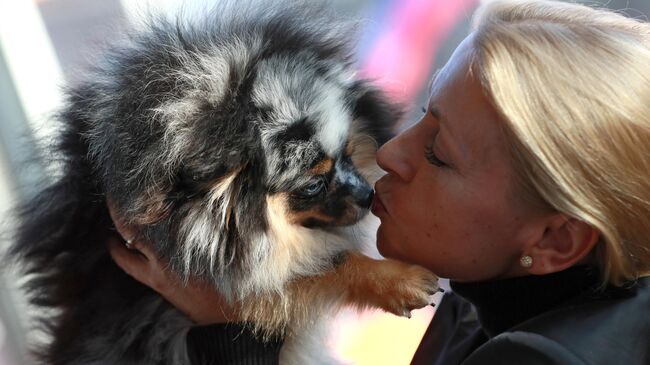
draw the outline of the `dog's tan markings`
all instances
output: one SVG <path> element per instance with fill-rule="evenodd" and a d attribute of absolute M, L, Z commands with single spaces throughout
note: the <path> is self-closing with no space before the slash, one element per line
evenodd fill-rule
<path fill-rule="evenodd" d="M 346 145 L 345 152 L 346 156 L 350 156 L 354 153 L 355 149 L 355 144 L 354 144 L 352 139 L 348 140 L 348 141 Z"/>
<path fill-rule="evenodd" d="M 134 222 L 141 225 L 148 225 L 157 223 L 167 217 L 171 210 L 171 204 L 166 201 L 167 195 L 165 192 L 149 189 L 145 195 L 146 196 L 135 203 L 136 210 L 142 209 L 140 213 L 135 216 Z"/>
<path fill-rule="evenodd" d="M 331 216 L 321 213 L 318 208 L 314 208 L 306 211 L 294 212 L 290 212 L 288 216 L 290 222 L 294 224 L 300 224 L 310 219 L 317 219 L 324 222 L 334 222 L 335 218 Z"/>
<path fill-rule="evenodd" d="M 313 283 L 319 291 L 331 287 L 341 292 L 346 303 L 361 306 L 375 306 L 397 315 L 404 316 L 413 309 L 426 306 L 430 301 L 429 297 L 438 290 L 438 278 L 427 270 L 419 266 L 407 264 L 394 260 L 376 260 L 360 254 L 350 252 L 345 259 L 322 279 L 318 279 Z"/>
<path fill-rule="evenodd" d="M 285 295 L 269 295 L 259 298 L 248 298 L 242 302 L 242 316 L 244 320 L 258 323 L 266 334 L 281 333 L 288 322 L 292 323 L 291 327 L 304 325 L 314 317 L 314 311 L 325 310 L 330 306 L 351 305 L 361 308 L 368 307 L 378 307 L 400 316 L 410 316 L 410 311 L 430 304 L 430 296 L 438 290 L 437 277 L 424 268 L 399 262 L 395 260 L 375 260 L 358 253 L 349 252 L 342 262 L 321 275 L 300 278 L 289 283 Z"/>
<path fill-rule="evenodd" d="M 319 211 L 318 207 L 315 207 L 309 210 L 303 211 L 291 211 L 287 203 L 288 197 L 284 193 L 273 195 L 273 197 L 268 201 L 273 205 L 272 209 L 276 212 L 280 212 L 284 216 L 284 220 L 283 224 L 300 225 L 304 222 L 310 219 L 317 219 L 324 222 L 330 223 L 335 221 L 334 217 L 324 214 Z"/>
<path fill-rule="evenodd" d="M 269 253 L 272 257 L 270 259 L 272 267 L 267 268 L 271 271 L 272 276 L 279 277 L 284 277 L 290 270 L 293 264 L 292 260 L 302 259 L 310 254 L 306 239 L 310 238 L 305 236 L 298 226 L 292 223 L 289 219 L 289 210 L 287 204 L 288 197 L 286 193 L 280 193 L 267 197 L 267 216 L 269 227 L 269 233 L 274 239 L 274 244 L 273 251 Z"/>
<path fill-rule="evenodd" d="M 329 173 L 333 167 L 334 166 L 334 162 L 331 158 L 326 158 L 317 163 L 316 165 L 309 170 L 310 173 L 314 175 L 325 175 Z"/>
<path fill-rule="evenodd" d="M 350 156 L 354 165 L 361 174 L 370 184 L 374 184 L 384 173 L 379 167 L 376 162 L 376 154 L 378 147 L 376 140 L 368 135 L 360 133 L 352 132 L 346 149 L 350 149 L 352 152 Z"/>

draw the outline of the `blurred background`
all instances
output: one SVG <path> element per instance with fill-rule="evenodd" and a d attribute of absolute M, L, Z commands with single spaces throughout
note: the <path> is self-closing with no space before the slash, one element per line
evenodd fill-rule
<path fill-rule="evenodd" d="M 0 253 L 11 241 L 11 208 L 34 193 L 38 182 L 52 178 L 52 168 L 41 163 L 37 150 L 37 143 L 53 136 L 48 120 L 61 101 L 61 86 L 76 82 L 79 74 L 97 52 L 119 32 L 120 27 L 146 9 L 156 9 L 173 14 L 181 8 L 201 7 L 220 0 L 0 0 L 0 233 Z M 469 18 L 480 0 L 330 0 L 343 13 L 356 15 L 365 21 L 358 48 L 361 74 L 376 81 L 390 96 L 415 110 L 408 120 L 413 120 L 426 99 L 426 86 L 433 71 L 442 66 L 458 43 L 467 35 Z M 377 312 L 361 314 L 342 312 L 334 323 L 335 334 L 330 341 L 331 351 L 344 362 L 352 364 L 407 364 L 435 311 L 430 307 L 416 312 L 410 321 Z M 9 268 L 0 266 L 0 365 L 27 365 L 26 346 L 30 325 L 30 312 L 19 289 L 21 278 Z M 625 11 L 631 17 L 646 19 L 645 14 L 650 14 L 650 0 L 604 0 L 583 2 Z"/>

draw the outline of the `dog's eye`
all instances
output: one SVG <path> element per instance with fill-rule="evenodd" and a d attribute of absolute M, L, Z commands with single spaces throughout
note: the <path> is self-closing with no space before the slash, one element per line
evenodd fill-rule
<path fill-rule="evenodd" d="M 306 197 L 313 197 L 317 195 L 324 189 L 325 185 L 323 179 L 319 179 L 315 181 L 299 190 L 300 194 Z"/>

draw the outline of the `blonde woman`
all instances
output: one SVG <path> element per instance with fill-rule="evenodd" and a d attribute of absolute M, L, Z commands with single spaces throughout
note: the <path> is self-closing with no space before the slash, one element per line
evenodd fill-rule
<path fill-rule="evenodd" d="M 546 1 L 492 1 L 481 7 L 475 17 L 473 30 L 433 81 L 430 100 L 420 121 L 382 147 L 377 161 L 388 174 L 377 183 L 373 211 L 381 220 L 376 242 L 382 255 L 421 265 L 450 280 L 454 293 L 447 293 L 413 360 L 413 364 L 650 364 L 650 128 L 650 25 L 607 11 L 571 4 Z M 111 246 L 114 258 L 128 273 L 159 291 L 201 323 L 223 321 L 209 306 L 200 306 L 174 283 L 144 244 L 137 245 L 148 259 L 140 259 L 118 245 Z M 212 300 L 214 293 L 197 291 L 191 294 Z"/>

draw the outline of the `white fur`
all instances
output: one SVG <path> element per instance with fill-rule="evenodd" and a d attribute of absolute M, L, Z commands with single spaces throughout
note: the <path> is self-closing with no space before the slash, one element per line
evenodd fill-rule
<path fill-rule="evenodd" d="M 267 198 L 267 219 L 269 223 L 269 229 L 253 248 L 249 258 L 251 267 L 256 267 L 252 276 L 247 279 L 245 285 L 246 293 L 264 293 L 269 289 L 281 294 L 287 282 L 299 276 L 306 276 L 317 275 L 331 266 L 331 259 L 340 252 L 351 249 L 355 250 L 359 248 L 359 237 L 362 231 L 360 224 L 356 226 L 338 228 L 327 231 L 319 229 L 311 229 L 290 223 L 288 220 L 283 196 L 276 195 Z"/>
<path fill-rule="evenodd" d="M 344 98 L 343 91 L 339 86 L 322 85 L 317 85 L 319 92 L 318 102 L 313 104 L 313 108 L 310 113 L 318 116 L 316 119 L 319 123 L 317 134 L 318 139 L 325 152 L 330 156 L 335 156 L 345 147 L 350 125 L 350 112 L 343 102 Z"/>
<path fill-rule="evenodd" d="M 251 57 L 251 52 L 261 46 L 261 40 L 257 38 L 252 38 L 249 43 L 236 39 L 224 45 L 214 46 L 210 53 L 189 54 L 184 50 L 170 50 L 183 64 L 181 68 L 172 70 L 175 79 L 180 83 L 189 84 L 191 87 L 183 86 L 187 91 L 180 97 L 171 98 L 152 110 L 154 116 L 166 122 L 164 141 L 167 148 L 166 153 L 160 157 L 160 162 L 170 170 L 180 163 L 180 158 L 186 154 L 191 145 L 194 128 L 193 123 L 203 104 L 216 105 L 221 102 L 228 88 L 229 76 L 232 66 L 236 67 L 235 73 L 244 74 L 248 61 Z"/>
<path fill-rule="evenodd" d="M 225 266 L 231 263 L 232 257 L 228 258 L 228 262 L 217 263 L 215 260 L 220 256 L 219 251 L 223 246 L 221 234 L 227 230 L 232 204 L 232 182 L 240 171 L 236 170 L 217 183 L 210 191 L 206 200 L 196 203 L 184 220 L 180 232 L 185 247 L 183 260 L 184 264 L 183 270 L 186 277 L 193 273 L 192 263 L 196 262 L 195 257 L 210 257 L 208 272 L 213 273 L 218 272 L 222 274 Z"/>
<path fill-rule="evenodd" d="M 314 313 L 319 313 L 319 316 L 313 317 L 306 327 L 292 328 L 284 343 L 280 355 L 280 365 L 301 365 L 305 364 L 322 365 L 341 365 L 348 364 L 336 354 L 332 343 L 333 335 L 337 333 L 336 321 L 341 319 L 338 302 L 319 302 L 319 308 L 312 308 Z M 381 258 L 376 248 L 375 239 L 375 233 L 380 221 L 374 215 L 369 214 L 353 226 L 342 228 L 344 236 L 348 237 L 353 242 L 356 249 L 369 256 L 377 259 Z M 343 309 L 344 314 L 350 309 Z"/>

